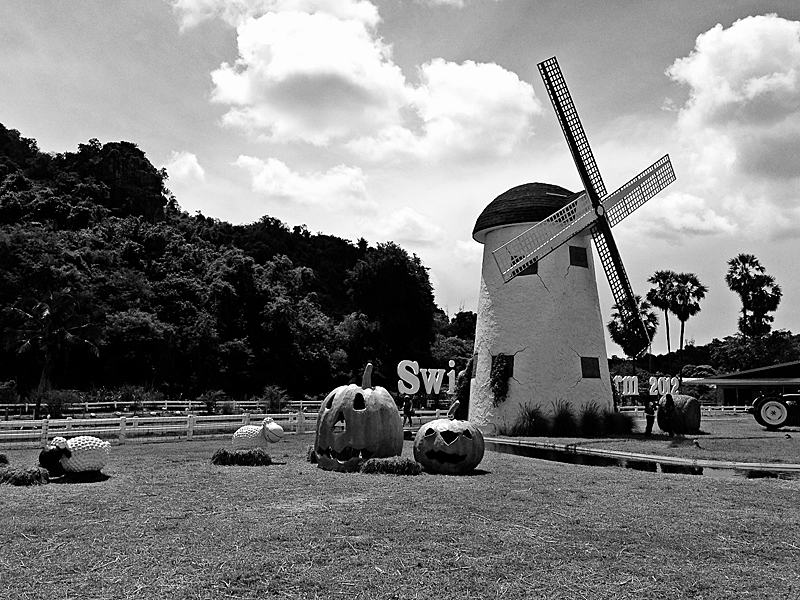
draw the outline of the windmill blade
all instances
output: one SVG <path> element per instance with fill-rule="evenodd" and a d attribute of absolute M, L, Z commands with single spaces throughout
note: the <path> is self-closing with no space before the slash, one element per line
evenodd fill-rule
<path fill-rule="evenodd" d="M 611 234 L 610 226 L 605 216 L 599 216 L 592 226 L 591 231 L 600 259 L 611 288 L 613 298 L 623 321 L 632 328 L 638 342 L 635 354 L 637 356 L 648 347 L 650 341 L 640 317 L 632 288 L 623 266 L 620 255 L 615 242 Z"/>
<path fill-rule="evenodd" d="M 493 256 L 505 282 L 509 281 L 533 264 L 579 233 L 591 224 L 595 218 L 595 212 L 586 194 L 582 192 L 573 201 L 493 251 Z"/>
<path fill-rule="evenodd" d="M 553 57 L 538 64 L 539 70 L 563 131 L 585 189 L 592 203 L 596 208 L 600 203 L 600 199 L 606 196 L 606 189 L 575 107 L 556 58 Z"/>
<path fill-rule="evenodd" d="M 617 190 L 603 199 L 602 204 L 611 228 L 617 224 L 670 184 L 676 180 L 674 172 L 668 155 L 667 154 Z"/>

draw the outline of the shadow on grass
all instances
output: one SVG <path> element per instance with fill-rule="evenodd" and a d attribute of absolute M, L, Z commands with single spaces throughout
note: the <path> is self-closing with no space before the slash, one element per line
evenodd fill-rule
<path fill-rule="evenodd" d="M 107 481 L 112 476 L 99 472 L 94 471 L 88 472 L 68 473 L 64 475 L 50 478 L 48 483 L 55 484 L 71 484 L 94 483 Z"/>

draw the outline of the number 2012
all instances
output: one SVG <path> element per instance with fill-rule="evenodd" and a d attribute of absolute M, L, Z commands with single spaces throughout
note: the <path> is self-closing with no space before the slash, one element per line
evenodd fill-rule
<path fill-rule="evenodd" d="M 658 395 L 660 396 L 669 393 L 674 395 L 679 393 L 680 381 L 678 377 L 650 377 L 649 382 L 650 386 L 649 391 L 649 395 Z"/>

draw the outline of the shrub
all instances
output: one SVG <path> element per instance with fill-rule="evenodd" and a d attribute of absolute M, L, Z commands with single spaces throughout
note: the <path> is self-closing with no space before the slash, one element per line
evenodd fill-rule
<path fill-rule="evenodd" d="M 518 418 L 507 432 L 507 435 L 522 437 L 539 436 L 543 436 L 548 435 L 550 428 L 550 417 L 537 405 L 526 404 L 528 405 L 520 406 Z"/>
<path fill-rule="evenodd" d="M 597 403 L 593 402 L 583 405 L 578 418 L 578 423 L 580 435 L 586 437 L 594 437 L 604 435 L 606 431 L 606 411 L 601 410 Z"/>
<path fill-rule="evenodd" d="M 44 412 L 54 419 L 60 419 L 64 417 L 65 413 L 69 411 L 73 405 L 83 403 L 83 396 L 79 391 L 73 390 L 48 390 L 43 395 L 42 404 L 45 408 Z"/>
<path fill-rule="evenodd" d="M 269 385 L 264 388 L 259 401 L 259 405 L 263 406 L 266 413 L 279 413 L 288 403 L 291 399 L 286 390 L 276 385 Z"/>
<path fill-rule="evenodd" d="M 423 470 L 421 464 L 410 458 L 397 456 L 385 458 L 373 458 L 362 462 L 359 468 L 360 473 L 371 474 L 413 475 L 419 475 Z"/>
<path fill-rule="evenodd" d="M 163 393 L 155 389 L 142 386 L 126 385 L 120 387 L 117 394 L 118 401 L 131 404 L 129 405 L 134 414 L 144 411 L 145 407 L 156 408 L 163 405 L 164 397 Z"/>
<path fill-rule="evenodd" d="M 520 414 L 512 426 L 501 433 L 512 436 L 596 437 L 604 435 L 619 435 L 630 434 L 634 428 L 634 417 L 629 413 L 621 413 L 607 410 L 592 402 L 583 406 L 577 417 L 569 404 L 564 401 L 553 402 L 553 412 L 546 412 L 539 406 L 529 404 L 520 408 Z"/>
<path fill-rule="evenodd" d="M 216 410 L 217 403 L 222 402 L 228 398 L 222 390 L 210 390 L 205 392 L 199 397 L 199 401 L 205 404 L 207 413 L 211 414 L 215 412 Z"/>
<path fill-rule="evenodd" d="M 15 381 L 9 380 L 10 381 L 0 382 L 0 404 L 13 404 L 19 402 L 19 396 L 16 389 Z"/>
<path fill-rule="evenodd" d="M 230 400 L 226 400 L 220 404 L 220 414 L 225 415 L 231 415 L 235 414 L 236 408 L 235 404 Z"/>
<path fill-rule="evenodd" d="M 24 486 L 41 485 L 49 483 L 49 474 L 47 470 L 41 467 L 36 466 L 27 468 L 0 468 L 0 484 L 5 484 L 17 486 Z"/>
<path fill-rule="evenodd" d="M 553 412 L 550 430 L 550 435 L 557 437 L 569 437 L 574 436 L 579 433 L 577 420 L 574 412 L 571 406 L 566 401 L 560 400 L 553 403 Z"/>
<path fill-rule="evenodd" d="M 262 466 L 271 465 L 273 462 L 270 455 L 264 449 L 260 448 L 230 451 L 221 447 L 214 454 L 211 460 L 212 464 L 223 466 Z"/>
<path fill-rule="evenodd" d="M 634 429 L 635 423 L 633 415 L 631 413 L 623 412 L 605 412 L 605 428 L 607 433 L 613 435 L 626 435 L 632 433 Z"/>
<path fill-rule="evenodd" d="M 306 453 L 306 461 L 312 464 L 317 464 L 317 456 L 313 445 L 308 445 Z"/>

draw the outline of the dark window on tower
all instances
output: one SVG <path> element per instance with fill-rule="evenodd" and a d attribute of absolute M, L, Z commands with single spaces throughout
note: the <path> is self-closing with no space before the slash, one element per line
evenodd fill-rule
<path fill-rule="evenodd" d="M 588 263 L 587 250 L 585 247 L 575 246 L 569 246 L 570 261 L 570 265 L 588 268 Z"/>
<path fill-rule="evenodd" d="M 514 355 L 498 354 L 500 355 L 492 355 L 491 368 L 493 373 L 498 366 L 503 369 L 501 376 L 505 379 L 509 379 L 513 377 L 514 365 Z"/>
<path fill-rule="evenodd" d="M 580 357 L 581 362 L 582 378 L 600 378 L 600 366 L 599 359 L 595 357 Z"/>

